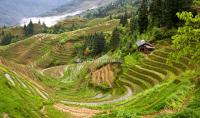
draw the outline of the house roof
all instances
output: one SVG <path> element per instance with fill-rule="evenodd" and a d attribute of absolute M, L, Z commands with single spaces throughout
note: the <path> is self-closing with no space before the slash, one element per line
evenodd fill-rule
<path fill-rule="evenodd" d="M 138 47 L 143 45 L 147 43 L 146 42 L 145 40 L 140 40 L 136 42 L 136 44 Z"/>

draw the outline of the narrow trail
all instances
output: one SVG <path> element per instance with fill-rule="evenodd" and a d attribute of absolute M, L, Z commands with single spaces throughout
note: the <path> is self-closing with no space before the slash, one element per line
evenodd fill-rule
<path fill-rule="evenodd" d="M 54 107 L 59 110 L 63 112 L 65 112 L 69 113 L 75 118 L 90 118 L 96 115 L 97 114 L 102 112 L 102 111 L 90 109 L 86 108 L 74 107 L 67 106 L 63 104 L 59 103 L 56 103 L 55 105 L 54 103 Z"/>
<path fill-rule="evenodd" d="M 77 102 L 63 101 L 65 100 L 61 101 L 61 103 L 68 104 L 78 105 L 93 106 L 97 106 L 101 105 L 114 103 L 117 102 L 122 101 L 127 99 L 133 95 L 133 92 L 131 88 L 127 86 L 126 85 L 127 93 L 125 95 L 118 98 L 106 101 L 98 102 L 86 102 L 88 103 L 84 102 Z"/>
<path fill-rule="evenodd" d="M 8 114 L 7 113 L 3 113 L 2 116 L 2 118 L 10 118 Z"/>

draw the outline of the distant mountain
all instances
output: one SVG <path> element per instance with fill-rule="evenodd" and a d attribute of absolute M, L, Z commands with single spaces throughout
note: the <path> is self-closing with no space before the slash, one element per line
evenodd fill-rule
<path fill-rule="evenodd" d="M 57 8 L 52 10 L 52 11 L 46 13 L 44 16 L 49 16 L 53 15 L 52 16 L 60 14 L 63 14 L 61 15 L 68 13 L 79 11 L 84 11 L 89 9 L 93 9 L 98 7 L 103 6 L 107 4 L 109 4 L 114 1 L 117 1 L 115 0 L 74 0 L 72 1 L 71 1 Z"/>
<path fill-rule="evenodd" d="M 5 25 L 16 25 L 22 18 L 26 17 L 30 17 L 37 16 L 51 10 L 56 8 L 73 0 L 0 0 L 0 26 Z"/>
<path fill-rule="evenodd" d="M 56 22 L 60 20 L 69 15 L 76 15 L 76 14 L 86 10 L 88 9 L 92 9 L 103 5 L 108 4 L 113 1 L 116 1 L 114 0 L 0 0 L 0 26 L 7 25 L 15 25 L 19 24 L 23 22 L 25 23 L 30 20 L 30 18 L 34 20 L 34 21 L 38 21 L 38 19 L 42 19 L 45 21 L 49 20 L 49 24 L 53 23 L 51 22 L 55 23 L 54 21 L 50 21 L 56 19 Z M 54 18 L 53 19 L 49 17 L 51 16 Z"/>

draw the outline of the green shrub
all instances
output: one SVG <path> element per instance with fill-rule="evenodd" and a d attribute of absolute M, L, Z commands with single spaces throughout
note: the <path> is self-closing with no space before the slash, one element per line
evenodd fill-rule
<path fill-rule="evenodd" d="M 199 118 L 198 112 L 197 114 L 194 110 L 190 109 L 186 108 L 188 109 L 184 109 L 182 112 L 175 114 L 177 115 L 172 116 L 172 118 Z"/>
<path fill-rule="evenodd" d="M 171 39 L 171 37 L 175 35 L 176 34 L 176 30 L 172 30 L 162 31 L 157 30 L 156 32 L 155 30 L 154 37 L 155 39 L 153 40 L 158 40 Z"/>

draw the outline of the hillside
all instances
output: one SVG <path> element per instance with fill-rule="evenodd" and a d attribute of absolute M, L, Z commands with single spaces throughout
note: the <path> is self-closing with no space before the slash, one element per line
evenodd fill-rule
<path fill-rule="evenodd" d="M 7 26 L 17 25 L 20 21 L 22 18 L 26 17 L 30 17 L 37 16 L 44 13 L 56 8 L 66 3 L 66 1 L 58 0 L 55 1 L 43 0 L 34 1 L 34 0 L 29 1 L 25 0 L 21 0 L 20 2 L 17 0 L 1 0 L 0 3 L 0 22 L 0 26 L 9 25 Z M 16 20 L 13 20 L 14 19 Z"/>
<path fill-rule="evenodd" d="M 186 1 L 182 0 L 177 1 L 167 0 L 160 1 L 156 0 L 148 1 L 144 0 L 140 1 L 134 0 L 115 0 L 108 2 L 103 0 L 95 1 L 86 0 L 81 2 L 78 0 L 71 5 L 70 9 L 75 10 L 77 6 L 84 9 L 90 7 L 91 4 L 96 4 L 102 7 L 86 11 L 79 16 L 73 16 L 57 23 L 55 26 L 47 27 L 40 23 L 36 24 L 30 22 L 26 27 L 5 27 L 0 30 L 0 117 L 5 118 L 110 118 L 200 118 L 200 72 L 199 35 L 200 31 L 199 10 L 200 2 L 190 0 Z M 66 5 L 62 5 L 59 9 L 55 9 L 46 15 L 64 13 L 66 10 Z M 9 44 L 3 42 L 9 39 L 8 34 L 15 36 Z"/>

